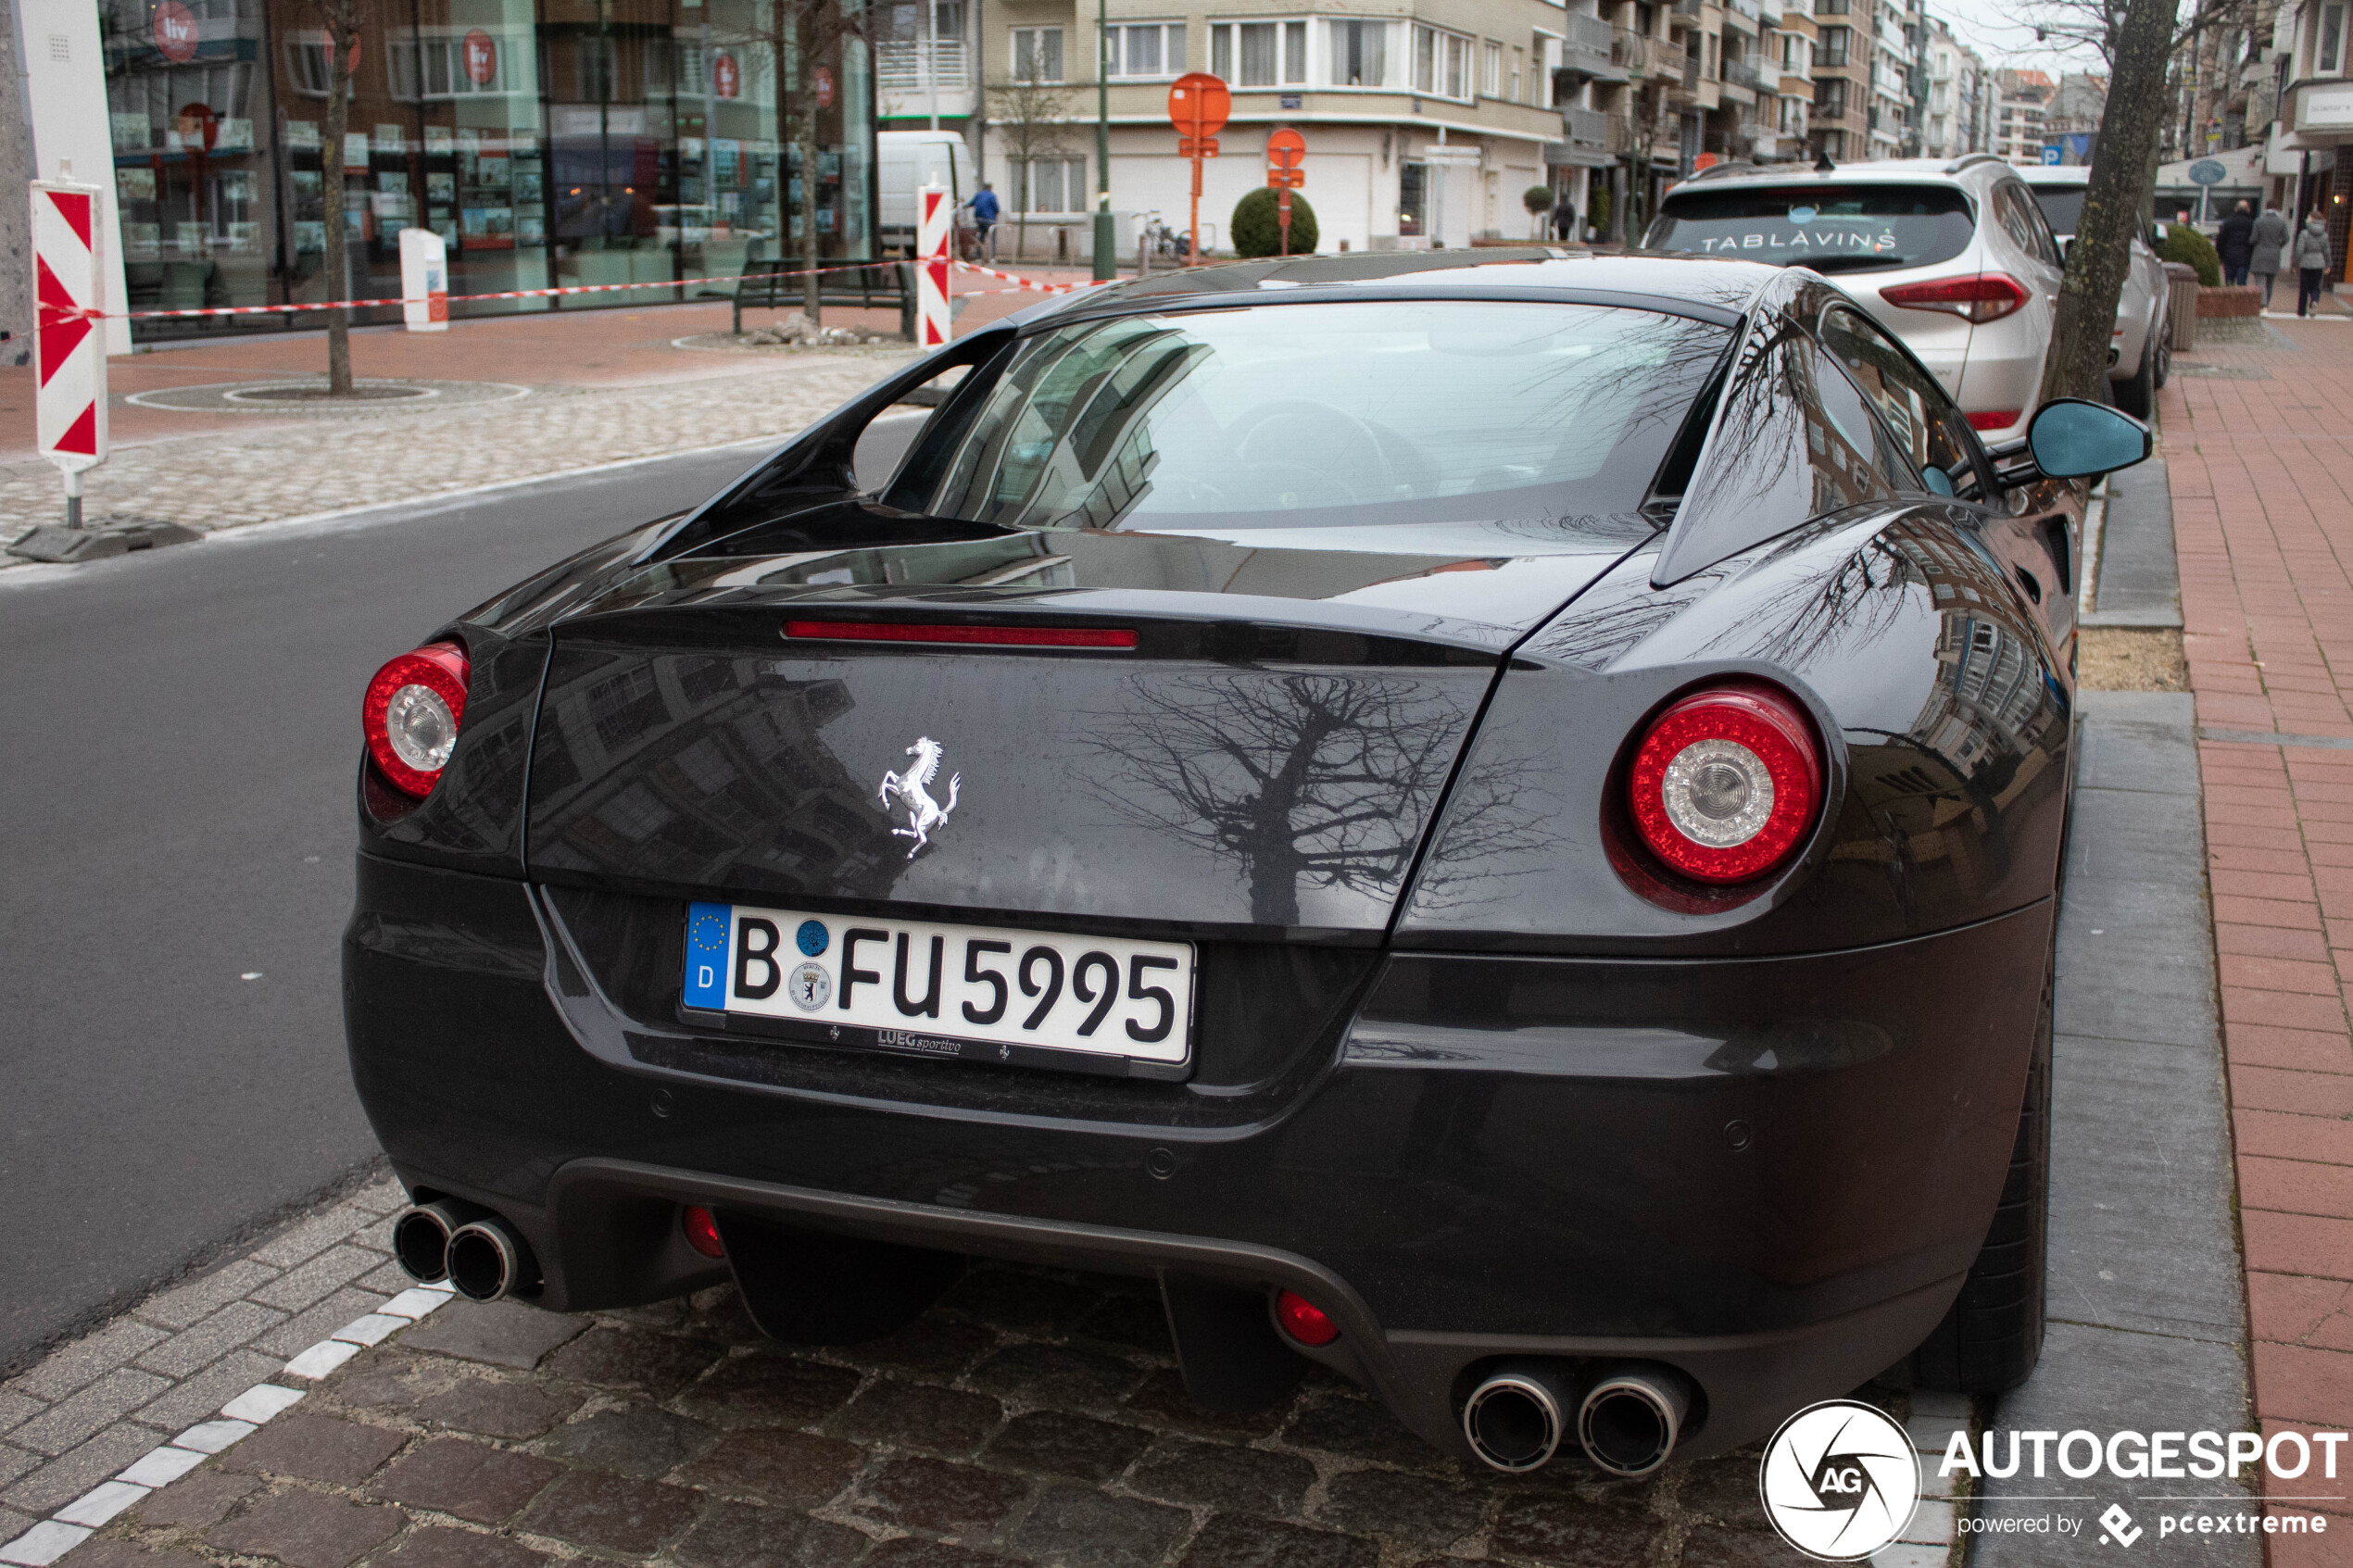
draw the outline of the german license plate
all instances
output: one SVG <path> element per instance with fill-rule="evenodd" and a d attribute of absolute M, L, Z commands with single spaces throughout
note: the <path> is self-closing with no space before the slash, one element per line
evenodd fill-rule
<path fill-rule="evenodd" d="M 1120 1073 L 1131 1065 L 1158 1077 L 1189 1063 L 1196 957 L 1191 945 L 975 926 L 887 920 L 696 901 L 687 911 L 683 1000 L 687 1009 L 790 1024 L 789 1036 L 925 1056 Z"/>

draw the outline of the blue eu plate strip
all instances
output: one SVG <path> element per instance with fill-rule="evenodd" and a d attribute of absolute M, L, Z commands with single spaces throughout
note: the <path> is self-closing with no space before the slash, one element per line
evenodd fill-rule
<path fill-rule="evenodd" d="M 686 1007 L 713 1010 L 725 1010 L 725 972 L 732 911 L 730 904 L 694 902 L 689 907 L 686 931 L 683 1000 Z"/>

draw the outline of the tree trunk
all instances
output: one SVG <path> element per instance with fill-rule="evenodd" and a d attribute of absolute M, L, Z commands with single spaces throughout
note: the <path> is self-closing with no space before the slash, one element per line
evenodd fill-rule
<path fill-rule="evenodd" d="M 804 259 L 803 312 L 813 326 L 821 321 L 821 280 L 817 273 L 819 244 L 816 223 L 818 175 L 818 107 L 814 76 L 819 66 L 817 44 L 822 32 L 812 13 L 826 0 L 805 0 L 796 8 L 799 65 L 796 80 L 800 100 L 799 114 L 801 194 L 799 204 Z"/>
<path fill-rule="evenodd" d="M 324 211 L 324 264 L 330 299 L 343 299 L 349 279 L 345 206 L 345 140 L 347 131 L 351 76 L 349 53 L 357 30 L 349 17 L 332 8 L 325 13 L 330 83 L 321 155 Z M 347 312 L 339 306 L 327 312 L 327 327 L 330 395 L 339 396 L 352 394 Z"/>
<path fill-rule="evenodd" d="M 2174 12 L 2172 0 L 2131 0 L 2119 33 L 2114 66 L 2086 194 L 2067 266 L 2040 392 L 2041 400 L 2070 396 L 2104 400 L 2108 355 L 2120 294 L 2131 262 L 2130 243 L 2141 208 L 2141 190 L 2150 153 L 2167 113 L 2164 88 Z"/>

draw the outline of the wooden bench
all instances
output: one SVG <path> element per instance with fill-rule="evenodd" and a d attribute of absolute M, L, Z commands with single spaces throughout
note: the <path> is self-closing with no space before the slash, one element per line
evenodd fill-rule
<path fill-rule="evenodd" d="M 844 270 L 825 271 L 817 278 L 819 305 L 898 309 L 902 338 L 911 343 L 916 341 L 914 273 L 912 262 L 835 264 Z M 795 309 L 802 307 L 807 278 L 794 275 L 805 270 L 809 263 L 788 258 L 771 258 L 748 263 L 734 290 L 703 290 L 698 298 L 729 298 L 733 303 L 733 332 L 741 334 L 743 309 Z"/>

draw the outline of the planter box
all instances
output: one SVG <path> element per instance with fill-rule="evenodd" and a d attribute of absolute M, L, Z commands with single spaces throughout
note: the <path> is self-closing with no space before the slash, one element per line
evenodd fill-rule
<path fill-rule="evenodd" d="M 2225 286 L 2203 287 L 2199 290 L 2197 314 L 2202 319 L 2257 319 L 2261 313 L 2261 292 L 2252 285 Z"/>

